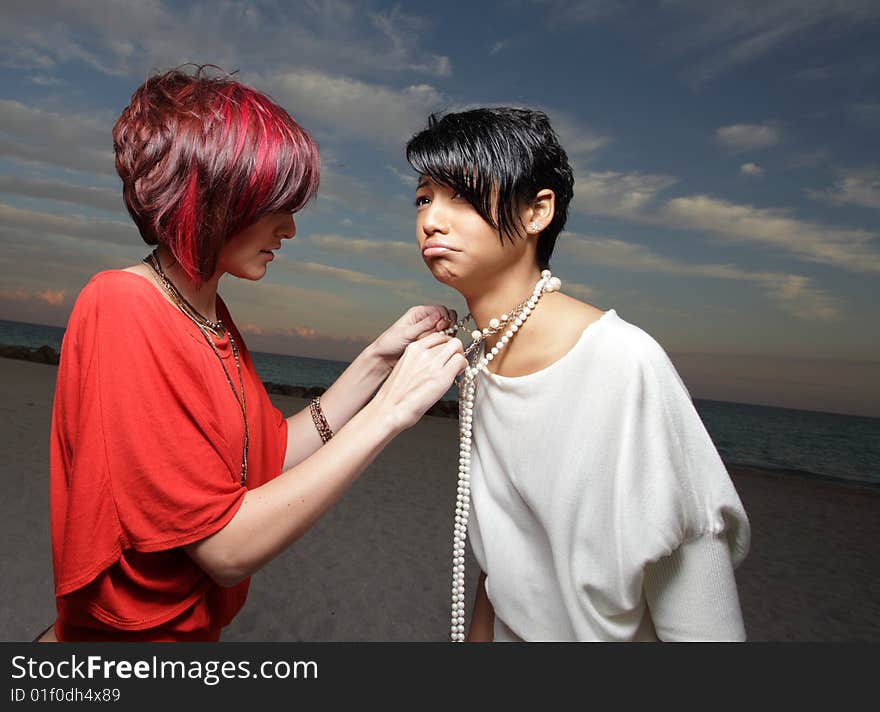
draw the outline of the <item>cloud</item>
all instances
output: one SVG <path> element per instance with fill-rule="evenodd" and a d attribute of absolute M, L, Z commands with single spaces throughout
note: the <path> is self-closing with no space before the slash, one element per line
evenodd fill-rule
<path fill-rule="evenodd" d="M 676 178 L 664 175 L 641 173 L 624 173 L 612 171 L 576 171 L 572 209 L 585 214 L 618 217 L 628 219 L 643 219 L 647 210 L 652 206 L 659 194 L 678 182 Z"/>
<path fill-rule="evenodd" d="M 355 302 L 329 289 L 324 289 L 319 286 L 306 287 L 279 281 L 262 280 L 256 284 L 247 280 L 226 277 L 221 282 L 220 291 L 235 317 L 239 316 L 242 323 L 255 324 L 266 330 L 277 329 L 287 329 L 292 324 L 308 327 L 318 314 L 324 321 L 325 330 L 335 328 L 345 321 L 344 315 L 353 312 L 358 306 Z M 284 260 L 278 260 L 270 266 L 269 279 L 278 280 L 284 276 L 279 276 Z M 272 305 L 269 310 L 266 305 Z"/>
<path fill-rule="evenodd" d="M 498 41 L 493 44 L 489 50 L 489 54 L 492 55 L 496 54 L 500 51 L 508 44 L 504 41 Z"/>
<path fill-rule="evenodd" d="M 679 30 L 663 34 L 661 40 L 667 51 L 686 58 L 687 66 L 681 76 L 694 88 L 699 88 L 736 67 L 748 64 L 796 42 L 806 43 L 811 34 L 859 25 L 880 19 L 880 7 L 872 0 L 851 0 L 845 3 L 834 0 L 780 0 L 770 3 L 753 0 L 730 2 L 726 0 L 668 0 L 662 5 L 672 16 Z"/>
<path fill-rule="evenodd" d="M 66 291 L 62 289 L 46 289 L 39 291 L 30 291 L 19 289 L 12 290 L 4 289 L 0 291 L 0 300 L 23 302 L 41 302 L 53 306 L 59 306 L 65 302 Z"/>
<path fill-rule="evenodd" d="M 317 234 L 309 237 L 308 242 L 323 251 L 339 254 L 355 255 L 385 262 L 392 262 L 421 273 L 426 269 L 415 242 L 410 243 L 398 241 L 382 241 L 359 238 L 354 238 L 331 234 Z"/>
<path fill-rule="evenodd" d="M 417 183 L 417 177 L 413 172 L 405 173 L 394 166 L 389 164 L 385 167 L 390 171 L 404 184 L 411 189 L 415 190 Z"/>
<path fill-rule="evenodd" d="M 732 241 L 765 244 L 791 253 L 809 261 L 827 264 L 860 273 L 880 271 L 880 254 L 871 248 L 878 235 L 862 230 L 849 230 L 832 228 L 791 217 L 787 212 L 737 204 L 703 195 L 673 198 L 663 208 L 661 218 L 667 225 L 712 233 Z"/>
<path fill-rule="evenodd" d="M 880 210 L 880 170 L 845 176 L 830 187 L 822 191 L 810 190 L 805 191 L 812 199 L 826 202 L 836 205 L 856 205 Z"/>
<path fill-rule="evenodd" d="M 66 84 L 66 82 L 58 77 L 42 74 L 38 74 L 29 76 L 31 82 L 39 86 L 45 86 L 49 87 L 54 86 L 60 86 Z"/>
<path fill-rule="evenodd" d="M 113 220 L 86 217 L 75 215 L 45 213 L 17 208 L 0 202 L 0 222 L 6 228 L 14 228 L 35 234 L 45 234 L 58 235 L 97 242 L 113 243 L 124 246 L 136 245 L 140 238 L 133 223 Z"/>
<path fill-rule="evenodd" d="M 776 284 L 768 284 L 768 296 L 779 301 L 784 309 L 799 318 L 809 321 L 822 321 L 826 322 L 836 320 L 841 315 L 841 305 L 840 300 L 821 290 L 809 286 L 809 278 L 798 275 L 790 275 Z"/>
<path fill-rule="evenodd" d="M 431 24 L 396 7 L 388 12 L 376 12 L 363 4 L 336 0 L 297 3 L 294 12 L 279 3 L 193 2 L 181 7 L 163 0 L 94 0 L 84 3 L 50 0 L 38 3 L 13 3 L 11 7 L 4 6 L 4 22 L 0 30 L 0 62 L 12 66 L 46 70 L 58 64 L 80 61 L 107 75 L 141 77 L 154 68 L 175 66 L 186 61 L 204 61 L 204 57 L 229 70 L 237 68 L 244 59 L 249 66 L 302 65 L 321 66 L 330 71 L 348 71 L 353 67 L 378 76 L 406 72 L 445 77 L 452 73 L 449 57 L 423 52 L 423 36 Z"/>
<path fill-rule="evenodd" d="M 792 156 L 786 160 L 785 166 L 789 169 L 795 169 L 811 168 L 822 164 L 826 164 L 830 162 L 832 158 L 832 154 L 830 150 L 826 148 L 818 148 L 811 151 L 801 152 Z"/>
<path fill-rule="evenodd" d="M 74 114 L 60 114 L 26 105 L 18 101 L 0 98 L 0 155 L 33 161 L 37 161 L 81 171 L 115 175 L 114 160 L 112 146 L 111 125 L 93 117 Z"/>
<path fill-rule="evenodd" d="M 379 12 L 369 13 L 373 23 L 389 41 L 393 52 L 399 56 L 406 56 L 409 49 L 415 44 L 413 40 L 417 37 L 427 24 L 421 17 L 404 13 L 399 5 L 395 5 L 391 10 L 386 13 Z M 442 77 L 451 76 L 452 72 L 451 62 L 447 56 L 432 54 L 410 65 L 409 70 Z"/>
<path fill-rule="evenodd" d="M 58 306 L 64 302 L 65 294 L 65 290 L 58 290 L 46 289 L 38 294 L 37 297 L 48 304 Z"/>
<path fill-rule="evenodd" d="M 376 287 L 397 294 L 414 291 L 418 286 L 414 280 L 384 279 L 364 272 L 312 262 L 296 260 L 286 260 L 278 263 L 278 267 L 288 273 L 298 275 L 316 275 L 323 278 L 359 286 Z"/>
<path fill-rule="evenodd" d="M 105 188 L 85 186 L 54 180 L 39 180 L 8 176 L 0 176 L 0 193 L 9 193 L 88 206 L 114 212 L 120 212 L 124 210 L 121 189 L 113 190 Z"/>
<path fill-rule="evenodd" d="M 414 241 L 410 243 L 395 241 L 382 241 L 320 233 L 309 238 L 310 243 L 322 251 L 374 260 L 386 264 L 390 263 L 402 266 L 406 271 L 402 273 L 413 278 L 388 280 L 357 272 L 322 265 L 318 267 L 312 263 L 304 263 L 304 267 L 294 268 L 304 273 L 323 273 L 330 277 L 348 282 L 369 284 L 394 295 L 396 299 L 410 305 L 418 304 L 447 303 L 461 298 L 450 288 L 435 281 L 430 275 Z"/>
<path fill-rule="evenodd" d="M 339 208 L 375 214 L 381 194 L 376 190 L 382 186 L 372 185 L 348 172 L 329 168 L 322 161 L 321 178 L 317 201 L 308 208 L 319 212 L 327 210 L 323 201 L 328 200 L 335 204 L 329 210 L 336 216 L 339 212 Z M 395 206 L 387 204 L 383 205 L 384 212 L 391 212 Z"/>
<path fill-rule="evenodd" d="M 572 294 L 586 301 L 595 301 L 598 297 L 600 293 L 596 288 L 590 286 L 572 282 L 565 280 L 563 283 L 563 290 L 567 293 Z"/>
<path fill-rule="evenodd" d="M 754 284 L 763 289 L 768 298 L 778 308 L 802 319 L 829 321 L 839 318 L 842 309 L 840 300 L 822 289 L 811 286 L 809 278 L 799 275 L 774 272 L 753 272 L 728 264 L 684 262 L 659 255 L 647 246 L 615 239 L 564 232 L 560 239 L 559 252 L 569 259 L 585 264 L 596 264 L 620 270 L 656 274 L 674 275 L 678 277 L 718 279 Z"/>
<path fill-rule="evenodd" d="M 546 112 L 549 116 L 554 129 L 558 134 L 560 142 L 570 159 L 581 160 L 589 160 L 593 154 L 611 143 L 611 138 L 586 125 L 581 121 L 571 117 L 567 113 L 547 107 Z"/>
<path fill-rule="evenodd" d="M 859 102 L 850 105 L 848 108 L 851 115 L 859 122 L 875 126 L 880 125 L 880 102 Z"/>
<path fill-rule="evenodd" d="M 240 326 L 239 329 L 242 333 L 260 336 L 294 336 L 306 339 L 314 339 L 318 338 L 318 333 L 314 328 L 298 326 L 300 327 L 277 328 L 273 329 L 261 327 L 260 325 L 252 323 L 247 323 Z"/>
<path fill-rule="evenodd" d="M 745 163 L 740 166 L 740 173 L 747 176 L 756 177 L 761 177 L 765 174 L 765 170 L 760 166 L 754 163 L 748 162 L 750 163 Z"/>
<path fill-rule="evenodd" d="M 716 132 L 716 140 L 724 148 L 735 153 L 763 149 L 776 144 L 780 141 L 781 134 L 778 128 L 768 124 L 737 124 L 719 128 Z"/>
<path fill-rule="evenodd" d="M 546 24 L 551 27 L 568 29 L 576 25 L 593 23 L 623 11 L 630 4 L 624 0 L 531 0 L 532 4 L 539 7 L 529 13 L 533 15 L 539 13 L 543 14 Z"/>
<path fill-rule="evenodd" d="M 836 73 L 834 69 L 831 65 L 821 65 L 808 68 L 798 71 L 795 75 L 796 78 L 808 81 L 823 81 L 834 77 Z"/>
<path fill-rule="evenodd" d="M 878 234 L 864 230 L 842 229 L 796 218 L 790 211 L 742 205 L 704 195 L 680 196 L 663 201 L 659 194 L 676 184 L 677 178 L 662 175 L 594 171 L 577 175 L 572 209 L 583 214 L 617 218 L 632 222 L 697 231 L 722 237 L 730 242 L 763 244 L 789 253 L 803 259 L 861 273 L 880 271 L 880 253 L 875 248 Z M 873 200 L 873 193 L 858 193 L 862 200 Z"/>
<path fill-rule="evenodd" d="M 310 69 L 299 69 L 282 72 L 265 80 L 268 85 L 274 88 L 273 94 L 295 117 L 313 121 L 318 133 L 331 129 L 351 138 L 366 138 L 398 151 L 410 136 L 423 127 L 429 114 L 440 107 L 444 100 L 444 96 L 429 84 L 414 84 L 401 89 Z"/>

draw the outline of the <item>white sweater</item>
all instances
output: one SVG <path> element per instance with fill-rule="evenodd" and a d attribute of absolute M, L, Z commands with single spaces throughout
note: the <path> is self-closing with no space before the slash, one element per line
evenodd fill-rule
<path fill-rule="evenodd" d="M 750 528 L 742 503 L 682 381 L 662 347 L 651 336 L 610 309 L 586 328 L 576 345 L 558 361 L 537 373 L 512 378 L 483 373 L 477 378 L 471 474 L 472 504 L 469 537 L 474 554 L 486 577 L 486 592 L 496 612 L 495 640 L 561 641 L 742 640 L 745 635 L 733 571 L 749 552 Z"/>

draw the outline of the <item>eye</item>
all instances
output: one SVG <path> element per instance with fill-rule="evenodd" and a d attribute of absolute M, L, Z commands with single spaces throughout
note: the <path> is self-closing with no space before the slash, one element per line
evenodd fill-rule
<path fill-rule="evenodd" d="M 452 199 L 455 200 L 460 199 L 464 199 L 464 197 L 461 192 L 453 191 Z"/>
<path fill-rule="evenodd" d="M 420 196 L 416 196 L 414 203 L 415 207 L 420 207 L 427 204 L 430 202 L 427 196 L 422 195 Z"/>

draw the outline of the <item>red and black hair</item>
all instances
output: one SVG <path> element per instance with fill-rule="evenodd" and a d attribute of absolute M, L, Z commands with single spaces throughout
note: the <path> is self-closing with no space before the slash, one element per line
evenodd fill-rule
<path fill-rule="evenodd" d="M 213 276 L 219 251 L 227 239 L 271 211 L 298 211 L 317 193 L 320 165 L 317 144 L 282 108 L 262 94 L 226 76 L 210 76 L 202 65 L 192 73 L 179 68 L 149 78 L 136 90 L 114 126 L 113 137 L 117 171 L 122 180 L 124 201 L 146 244 L 166 244 L 190 279 L 200 284 Z"/>

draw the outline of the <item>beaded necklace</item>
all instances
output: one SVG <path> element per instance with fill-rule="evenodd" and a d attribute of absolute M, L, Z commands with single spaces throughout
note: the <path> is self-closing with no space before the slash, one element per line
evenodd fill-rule
<path fill-rule="evenodd" d="M 158 258 L 158 249 L 142 260 L 153 269 L 166 293 L 178 308 L 183 313 L 193 322 L 205 338 L 220 363 L 230 387 L 242 413 L 244 425 L 244 438 L 241 465 L 240 485 L 244 486 L 247 480 L 249 436 L 249 429 L 247 417 L 245 393 L 238 350 L 231 330 L 226 330 L 222 320 L 212 321 L 207 319 L 190 304 L 166 275 Z M 225 331 L 228 336 L 238 375 L 239 388 L 237 391 L 228 370 L 210 334 L 221 336 Z"/>
<path fill-rule="evenodd" d="M 488 327 L 472 331 L 473 342 L 466 350 L 470 365 L 466 367 L 459 383 L 460 390 L 459 407 L 459 433 L 460 439 L 457 494 L 453 540 L 451 605 L 451 618 L 450 633 L 452 642 L 463 642 L 465 638 L 465 550 L 470 500 L 470 473 L 474 401 L 476 378 L 479 373 L 488 371 L 487 366 L 512 338 L 535 308 L 543 294 L 560 290 L 561 281 L 548 270 L 544 270 L 529 299 L 496 319 L 490 319 Z M 503 335 L 489 353 L 485 353 L 485 345 L 478 353 L 477 349 L 487 336 L 503 331 Z M 469 313 L 465 318 L 444 332 L 453 336 L 472 317 Z"/>

